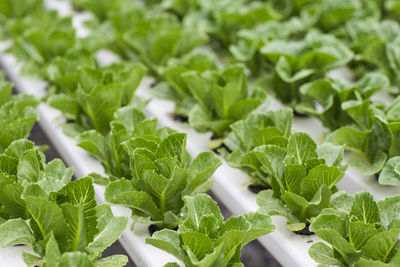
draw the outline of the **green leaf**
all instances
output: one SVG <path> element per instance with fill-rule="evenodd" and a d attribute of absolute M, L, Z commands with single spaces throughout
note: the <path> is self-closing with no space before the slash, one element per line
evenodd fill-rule
<path fill-rule="evenodd" d="M 218 224 L 221 224 L 223 220 L 223 217 L 215 201 L 214 201 L 207 195 L 203 194 L 199 194 L 195 196 L 184 196 L 184 200 L 188 210 L 188 216 L 185 223 L 185 226 L 188 226 L 195 231 L 199 231 L 200 227 L 200 220 L 201 216 L 206 215 L 214 215 L 217 220 Z"/>
<path fill-rule="evenodd" d="M 11 219 L 1 224 L 0 225 L 0 248 L 22 244 L 32 245 L 34 243 L 35 239 L 26 223 L 23 219 Z"/>
<path fill-rule="evenodd" d="M 96 208 L 97 204 L 95 198 L 95 194 L 91 179 L 87 177 L 69 183 L 58 192 L 57 193 L 58 204 L 59 204 L 67 221 L 71 227 L 67 235 L 70 246 L 69 251 L 83 250 L 93 239 L 97 231 L 96 226 Z"/>
<path fill-rule="evenodd" d="M 391 229 L 391 230 L 384 232 L 377 233 L 370 238 L 368 240 L 361 248 L 363 254 L 374 260 L 378 260 L 383 262 L 387 261 L 390 254 L 397 242 L 397 238 L 399 234 L 400 230 L 398 229 Z"/>
<path fill-rule="evenodd" d="M 54 203 L 48 200 L 42 198 L 30 196 L 24 199 L 26 203 L 27 208 L 32 218 L 30 222 L 31 227 L 34 233 L 37 240 L 45 240 L 52 231 L 54 235 L 61 247 L 64 247 L 66 237 L 65 235 L 65 231 L 68 227 L 64 218 L 61 208 Z"/>
<path fill-rule="evenodd" d="M 128 262 L 128 257 L 125 255 L 112 255 L 98 260 L 94 265 L 96 267 L 119 267 L 126 266 Z"/>
<path fill-rule="evenodd" d="M 67 252 L 62 255 L 60 260 L 57 266 L 60 267 L 94 267 L 94 265 L 86 253 L 78 252 Z"/>
<path fill-rule="evenodd" d="M 288 155 L 290 155 L 295 164 L 304 164 L 307 160 L 318 157 L 317 156 L 316 151 L 317 147 L 315 143 L 309 135 L 305 133 L 299 133 L 293 133 L 289 138 L 287 149 Z"/>
<path fill-rule="evenodd" d="M 187 190 L 188 195 L 192 194 L 203 184 L 210 178 L 215 171 L 222 163 L 220 159 L 212 152 L 202 152 L 193 160 L 188 170 L 189 175 L 188 179 Z"/>
<path fill-rule="evenodd" d="M 360 249 L 370 238 L 373 235 L 377 232 L 374 225 L 372 224 L 367 224 L 363 222 L 356 221 L 354 222 L 350 222 L 349 225 L 349 239 L 356 249 Z"/>
<path fill-rule="evenodd" d="M 388 157 L 388 155 L 380 150 L 379 149 L 376 153 L 372 162 L 364 155 L 358 153 L 354 153 L 350 159 L 349 162 L 350 166 L 352 167 L 362 174 L 367 175 L 372 175 L 379 172 L 382 168 L 384 168 L 385 163 Z"/>
<path fill-rule="evenodd" d="M 383 185 L 391 185 L 395 186 L 400 185 L 400 156 L 396 156 L 391 158 L 387 161 L 380 174 L 379 175 L 379 183 Z"/>
<path fill-rule="evenodd" d="M 339 266 L 345 266 L 339 260 L 335 258 L 334 251 L 334 250 L 325 244 L 321 242 L 317 242 L 311 246 L 309 250 L 309 254 L 313 260 L 314 259 L 317 262 L 321 264 Z"/>
<path fill-rule="evenodd" d="M 396 195 L 398 196 L 388 197 L 386 199 L 382 200 L 377 203 L 379 209 L 380 217 L 380 221 L 382 225 L 382 227 L 386 230 L 388 230 L 392 228 L 399 228 L 400 226 L 400 221 L 399 217 L 400 213 L 400 196 Z"/>
<path fill-rule="evenodd" d="M 374 203 L 373 197 L 370 193 L 366 192 L 358 192 L 354 197 L 354 199 L 352 207 L 350 211 L 349 216 L 355 216 L 358 220 L 367 224 L 371 224 L 378 223 L 380 222 L 380 218 L 378 206 L 377 205 L 375 201 Z"/>
<path fill-rule="evenodd" d="M 136 215 L 142 216 L 149 217 L 156 221 L 160 219 L 161 214 L 159 209 L 149 194 L 145 192 L 140 192 L 135 189 L 131 181 L 120 179 L 122 180 L 115 181 L 111 183 L 106 187 L 105 194 L 105 198 L 108 202 L 130 208 Z"/>
<path fill-rule="evenodd" d="M 308 175 L 302 180 L 301 185 L 301 193 L 306 199 L 311 200 L 317 192 L 321 187 L 322 185 L 326 185 L 330 190 L 340 181 L 343 176 L 343 172 L 336 167 L 329 167 L 325 165 L 319 165 L 309 171 Z"/>
<path fill-rule="evenodd" d="M 197 232 L 185 232 L 180 234 L 180 238 L 182 241 L 182 245 L 187 247 L 186 250 L 190 251 L 189 256 L 190 257 L 192 262 L 196 262 L 200 261 L 208 254 L 212 252 L 212 242 L 209 237 L 205 234 Z"/>
<path fill-rule="evenodd" d="M 55 238 L 53 234 L 51 234 L 49 239 L 47 242 L 46 246 L 44 259 L 46 263 L 46 265 L 51 266 L 57 266 L 61 259 L 61 253 L 59 249 L 59 247 Z"/>
<path fill-rule="evenodd" d="M 121 235 L 124 231 L 127 226 L 128 222 L 128 217 L 114 217 L 111 210 L 109 206 L 103 204 L 96 207 L 97 219 L 97 227 L 98 231 L 95 236 L 93 241 L 87 246 L 86 250 L 89 254 L 89 258 L 92 260 L 96 259 L 101 256 L 102 252 L 108 247 L 114 243 Z"/>
<path fill-rule="evenodd" d="M 182 248 L 181 247 L 181 242 L 179 238 L 179 232 L 168 229 L 164 229 L 154 233 L 152 237 L 148 238 L 146 238 L 146 244 L 150 244 L 158 248 L 163 250 L 179 259 L 179 260 L 183 260 L 185 254 Z"/>
<path fill-rule="evenodd" d="M 269 174 L 279 179 L 281 177 L 282 177 L 284 165 L 284 160 L 287 154 L 286 150 L 278 146 L 274 145 L 266 145 L 260 146 L 255 148 L 252 152 L 257 158 L 260 162 L 263 167 L 267 172 Z"/>

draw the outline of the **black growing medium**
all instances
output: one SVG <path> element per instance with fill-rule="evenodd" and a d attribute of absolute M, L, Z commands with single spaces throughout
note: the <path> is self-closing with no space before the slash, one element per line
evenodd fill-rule
<path fill-rule="evenodd" d="M 294 233 L 299 235 L 310 236 L 315 234 L 316 233 L 312 232 L 309 230 L 310 224 L 308 224 L 310 223 L 306 224 L 305 228 L 301 229 L 303 230 L 294 231 Z"/>
<path fill-rule="evenodd" d="M 257 184 L 250 184 L 252 185 L 248 185 L 247 187 L 250 192 L 257 194 L 262 191 L 265 190 L 271 189 L 271 187 L 269 186 Z"/>
<path fill-rule="evenodd" d="M 181 115 L 177 114 L 171 114 L 171 118 L 175 121 L 178 121 L 183 123 L 187 123 L 188 121 L 188 117 L 186 116 Z"/>
<path fill-rule="evenodd" d="M 294 109 L 293 112 L 294 116 L 300 118 L 308 118 L 309 116 L 309 115 L 302 113 L 300 113 Z"/>

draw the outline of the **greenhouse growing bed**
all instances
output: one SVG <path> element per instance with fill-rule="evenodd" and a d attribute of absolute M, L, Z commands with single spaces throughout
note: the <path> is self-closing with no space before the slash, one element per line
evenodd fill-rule
<path fill-rule="evenodd" d="M 78 177 L 83 177 L 91 172 L 103 173 L 102 168 L 98 161 L 90 156 L 83 150 L 76 145 L 74 140 L 65 136 L 62 132 L 63 120 L 60 113 L 45 104 L 41 104 L 38 109 L 41 116 L 39 122 L 68 165 L 73 166 Z M 286 227 L 284 218 L 274 217 L 274 222 L 277 227 L 277 231 L 258 239 L 262 244 L 283 266 L 316 266 L 316 263 L 308 256 L 308 249 L 313 243 L 321 240 L 315 236 L 299 236 L 289 231 Z M 255 194 L 249 191 L 246 186 L 248 180 L 245 174 L 240 171 L 229 166 L 225 161 L 213 176 L 215 183 L 212 190 L 234 214 L 241 214 L 258 209 L 255 198 Z M 159 266 L 172 260 L 171 256 L 143 242 L 148 235 L 146 227 L 137 225 L 133 234 L 128 228 L 120 240 L 126 250 L 138 266 Z M 160 125 L 169 127 L 188 134 L 188 151 L 194 156 L 203 151 L 209 150 L 208 144 L 209 134 L 200 134 L 186 126 L 173 120 L 171 116 L 173 109 L 172 103 L 164 100 L 152 99 L 145 111 L 151 117 L 157 118 Z M 400 193 L 400 189 L 393 187 L 387 187 L 377 184 L 375 178 L 362 176 L 355 171 L 350 170 L 338 185 L 340 189 L 353 193 L 360 191 L 371 191 L 377 199 L 382 199 L 388 196 Z M 0 54 L 0 64 L 14 83 L 18 91 L 22 93 L 34 94 L 40 97 L 44 94 L 43 88 L 44 82 L 23 77 L 18 74 L 18 66 L 12 55 Z M 301 118 L 294 121 L 294 130 L 308 132 L 316 139 L 322 137 L 323 129 L 320 123 L 315 118 Z M 150 96 L 148 92 L 152 79 L 144 79 L 137 93 L 143 96 Z M 104 202 L 104 189 L 100 186 L 96 186 L 97 198 L 100 203 Z M 127 216 L 130 212 L 119 207 L 114 209 L 117 216 Z M 11 253 L 9 249 L 3 253 Z M 17 254 L 21 253 L 19 248 Z"/>
<path fill-rule="evenodd" d="M 74 167 L 76 177 L 83 177 L 93 172 L 107 176 L 99 161 L 77 146 L 76 141 L 66 136 L 62 129 L 66 121 L 61 112 L 50 107 L 45 103 L 41 103 L 37 108 L 40 115 L 39 123 L 53 143 L 68 166 Z M 275 232 L 259 237 L 258 241 L 284 266 L 318 266 L 309 254 L 309 250 L 312 245 L 323 240 L 315 234 L 307 236 L 296 234 L 289 230 L 286 224 L 286 219 L 280 216 L 273 216 L 272 221 L 276 228 Z M 215 182 L 211 190 L 234 215 L 241 215 L 245 213 L 258 211 L 259 207 L 256 201 L 256 194 L 251 192 L 247 186 L 250 181 L 248 176 L 244 171 L 231 167 L 225 159 L 219 155 L 222 164 L 211 177 Z M 205 151 L 210 151 L 210 145 L 211 133 L 203 134 L 197 132 L 186 123 L 180 122 L 172 117 L 177 108 L 172 101 L 154 98 L 151 89 L 155 82 L 154 78 L 146 76 L 141 82 L 136 93 L 137 95 L 152 99 L 144 109 L 145 116 L 157 119 L 158 127 L 169 127 L 179 132 L 187 134 L 187 151 L 194 157 Z M 148 230 L 149 224 L 136 223 L 134 229 L 126 229 L 119 240 L 135 263 L 139 266 L 161 266 L 176 259 L 170 255 L 144 242 L 149 236 Z M 374 175 L 368 176 L 362 175 L 350 167 L 337 185 L 338 188 L 352 194 L 362 191 L 370 192 L 376 200 L 382 200 L 388 197 L 400 194 L 400 187 L 379 185 Z M 23 63 L 17 61 L 14 56 L 3 52 L 10 43 L 2 43 L 0 55 L 0 65 L 9 79 L 13 82 L 18 93 L 32 94 L 40 98 L 46 95 L 46 82 L 21 76 L 20 71 Z M 304 117 L 294 116 L 292 128 L 293 132 L 304 132 L 309 134 L 314 141 L 321 141 L 330 130 L 323 127 L 321 121 L 314 117 Z M 28 248 L 23 245 L 9 248 L 0 249 L 1 266 L 23 266 L 21 253 Z M 67 1 L 47 1 L 48 8 L 66 11 L 63 15 L 67 16 L 71 14 Z M 103 186 L 95 185 L 97 203 L 105 203 L 105 190 Z M 125 216 L 130 217 L 131 211 L 126 208 L 114 206 L 113 213 L 117 216 Z M 73 21 L 79 35 L 85 36 L 88 34 L 82 27 L 80 19 L 74 14 Z M 279 110 L 285 106 L 268 95 L 270 105 L 267 110 Z M 337 77 L 346 76 L 344 67 L 338 71 L 330 72 L 327 77 Z M 377 99 L 387 99 L 386 95 L 376 95 Z M 345 162 L 351 157 L 349 153 L 345 151 Z M 107 55 L 102 54 L 100 62 L 104 60 Z M 129 225 L 134 221 L 130 218 Z"/>

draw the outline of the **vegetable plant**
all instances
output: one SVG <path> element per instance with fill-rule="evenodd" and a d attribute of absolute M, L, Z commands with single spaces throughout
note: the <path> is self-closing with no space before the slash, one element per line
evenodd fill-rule
<path fill-rule="evenodd" d="M 349 84 L 344 78 L 328 78 L 316 80 L 303 85 L 300 89 L 301 94 L 309 99 L 308 101 L 304 101 L 297 105 L 296 108 L 299 112 L 317 117 L 322 122 L 324 126 L 331 130 L 334 130 L 342 126 L 351 124 L 353 120 L 349 114 L 341 108 L 343 103 L 352 100 L 361 100 L 368 99 L 380 90 L 389 86 L 389 81 L 386 76 L 378 73 L 367 73 L 353 85 Z"/>
<path fill-rule="evenodd" d="M 0 21 L 16 18 L 21 18 L 30 14 L 37 11 L 41 11 L 43 8 L 43 0 L 27 0 L 22 4 L 15 2 L 17 1 L 9 0 L 4 0 L 0 5 Z"/>
<path fill-rule="evenodd" d="M 56 11 L 48 11 L 29 14 L 30 15 L 14 20 L 8 20 L 3 29 L 5 37 L 12 39 L 13 43 L 6 51 L 13 54 L 18 59 L 24 62 L 23 73 L 40 77 L 42 74 L 42 69 L 48 61 L 57 56 L 62 56 L 72 47 L 76 45 L 75 30 L 73 26 L 71 17 L 60 17 Z"/>
<path fill-rule="evenodd" d="M 196 103 L 192 93 L 184 79 L 184 73 L 191 71 L 195 71 L 197 73 L 202 73 L 206 71 L 217 70 L 217 65 L 216 58 L 210 54 L 201 52 L 197 53 L 193 53 L 177 58 L 171 58 L 162 70 L 161 76 L 164 81 L 160 82 L 156 86 L 152 88 L 152 92 L 155 96 L 174 101 L 175 105 L 175 109 L 174 113 L 183 117 L 187 118 L 190 111 Z"/>
<path fill-rule="evenodd" d="M 0 72 L 0 153 L 2 153 L 13 141 L 21 138 L 25 138 L 29 135 L 30 131 L 38 118 L 38 114 L 34 108 L 39 102 L 32 96 L 22 94 L 14 96 L 12 96 L 12 91 L 13 85 L 10 83 L 5 81 L 3 73 Z"/>
<path fill-rule="evenodd" d="M 229 50 L 235 59 L 240 62 L 244 62 L 251 71 L 251 75 L 256 77 L 261 76 L 266 72 L 272 71 L 273 67 L 269 62 L 265 62 L 264 56 L 260 53 L 260 49 L 269 42 L 277 40 L 287 40 L 287 39 L 299 36 L 303 36 L 307 26 L 302 20 L 296 17 L 294 17 L 289 20 L 281 21 L 269 21 L 252 28 L 240 30 L 236 35 L 235 42 L 229 46 Z"/>
<path fill-rule="evenodd" d="M 121 108 L 114 113 L 114 120 L 111 121 L 110 126 L 111 130 L 107 135 L 103 135 L 95 130 L 90 130 L 80 134 L 77 138 L 77 144 L 88 152 L 93 156 L 100 160 L 104 168 L 106 173 L 110 176 L 110 180 L 116 180 L 120 178 L 132 179 L 133 175 L 129 165 L 129 151 L 126 149 L 124 143 L 135 137 L 139 138 L 140 137 L 154 136 L 154 138 L 162 138 L 169 134 L 174 132 L 172 129 L 164 128 L 157 129 L 157 120 L 153 119 L 147 119 L 143 113 L 143 112 L 131 106 Z"/>
<path fill-rule="evenodd" d="M 391 85 L 387 88 L 391 94 L 398 95 L 399 93 L 399 79 L 397 71 L 399 67 L 397 56 L 399 49 L 398 38 L 400 31 L 400 27 L 397 22 L 389 20 L 378 21 L 372 20 L 357 20 L 348 22 L 344 28 L 342 35 L 356 55 L 355 61 L 350 64 L 354 73 L 359 76 L 368 71 L 379 71 L 388 76 Z"/>
<path fill-rule="evenodd" d="M 349 161 L 350 165 L 362 174 L 368 175 L 379 174 L 388 159 L 399 155 L 398 140 L 399 131 L 397 126 L 399 119 L 398 112 L 399 100 L 395 100 L 392 104 L 384 106 L 372 103 L 367 99 L 365 100 L 353 100 L 342 103 L 342 109 L 352 118 L 353 123 L 347 126 L 343 126 L 328 136 L 327 140 L 331 141 L 335 144 L 345 145 L 345 149 L 353 151 L 352 156 Z M 387 176 L 379 181 L 385 184 L 393 184 L 394 178 L 390 183 Z"/>
<path fill-rule="evenodd" d="M 317 262 L 322 265 L 337 266 L 397 266 L 400 262 L 398 244 L 397 239 L 400 232 L 398 215 L 400 210 L 399 205 L 400 196 L 389 197 L 376 203 L 369 192 L 359 192 L 353 196 L 340 192 L 336 197 L 332 208 L 325 209 L 311 224 L 310 229 L 323 239 L 326 243 L 320 242 L 313 244 L 309 251 L 310 256 Z"/>
<path fill-rule="evenodd" d="M 244 245 L 260 236 L 270 233 L 275 229 L 269 216 L 261 213 L 252 212 L 239 216 L 234 216 L 225 221 L 217 205 L 208 195 L 203 194 L 199 194 L 194 196 L 186 196 L 184 200 L 187 207 L 187 218 L 181 221 L 177 231 L 166 229 L 157 232 L 150 238 L 146 238 L 146 243 L 150 244 L 163 250 L 173 255 L 187 266 L 244 266 L 240 261 L 241 249 Z M 169 263 L 165 266 L 180 266 L 175 263 Z"/>
<path fill-rule="evenodd" d="M 125 229 L 128 220 L 124 217 L 114 217 L 110 208 L 106 205 L 97 206 L 91 177 L 87 177 L 72 182 L 73 168 L 66 168 L 59 158 L 46 164 L 44 155 L 32 142 L 25 139 L 20 139 L 13 142 L 0 156 L 0 237 L 0 247 L 24 244 L 32 246 L 35 254 L 23 253 L 24 261 L 30 266 L 70 266 L 74 264 L 81 266 L 94 266 L 103 262 L 108 262 L 113 266 L 123 266 L 127 261 L 126 256 L 115 256 L 102 260 L 97 260 L 105 249 L 113 243 Z"/>
<path fill-rule="evenodd" d="M 269 42 L 259 50 L 274 67 L 274 71 L 271 77 L 265 81 L 269 89 L 273 91 L 278 99 L 284 103 L 294 107 L 302 101 L 299 88 L 305 83 L 320 78 L 324 78 L 328 71 L 344 66 L 352 60 L 353 56 L 353 52 L 341 41 L 330 35 L 325 35 L 313 30 L 308 33 L 303 39 L 298 41 L 276 40 Z"/>
<path fill-rule="evenodd" d="M 291 109 L 286 108 L 275 111 L 269 111 L 265 113 L 260 113 L 256 112 L 251 114 L 243 120 L 238 121 L 230 125 L 231 131 L 224 140 L 224 145 L 231 153 L 226 150 L 222 152 L 230 165 L 243 170 L 253 178 L 253 183 L 258 184 L 269 185 L 270 181 L 268 176 L 265 171 L 258 167 L 253 165 L 254 153 L 252 152 L 254 148 L 264 145 L 276 145 L 280 147 L 286 148 L 291 131 L 293 113 Z"/>
<path fill-rule="evenodd" d="M 194 71 L 182 73 L 182 77 L 191 93 L 196 101 L 196 105 L 191 110 L 189 114 L 189 124 L 196 130 L 200 132 L 212 131 L 215 138 L 221 138 L 229 131 L 229 125 L 238 120 L 244 119 L 247 115 L 256 109 L 261 108 L 266 98 L 266 94 L 260 90 L 256 89 L 252 91 L 248 88 L 247 81 L 243 66 L 239 65 L 231 65 L 217 71 L 208 71 L 200 73 Z"/>
<path fill-rule="evenodd" d="M 257 197 L 257 202 L 260 207 L 260 211 L 268 214 L 283 216 L 287 218 L 287 225 L 290 230 L 295 231 L 299 231 L 305 228 L 323 209 L 328 207 L 330 203 L 331 195 L 337 191 L 336 185 L 343 177 L 346 166 L 341 165 L 343 154 L 343 148 L 339 146 L 335 146 L 326 143 L 318 147 L 307 133 L 291 133 L 286 147 L 282 147 L 277 145 L 265 145 L 257 147 L 252 151 L 253 157 L 251 163 L 256 166 L 269 175 L 268 179 L 272 189 L 260 192 Z"/>
<path fill-rule="evenodd" d="M 65 125 L 64 132 L 73 136 L 86 130 L 94 129 L 104 135 L 108 133 L 110 129 L 110 122 L 113 118 L 114 113 L 121 107 L 129 105 L 133 103 L 135 92 L 141 80 L 145 73 L 145 68 L 139 64 L 119 64 L 115 63 L 104 68 L 96 68 L 82 67 L 77 85 L 74 92 L 69 94 L 54 94 L 48 98 L 47 103 L 51 106 L 62 111 L 66 118 L 72 121 Z M 75 79 L 74 74 L 67 79 Z"/>
<path fill-rule="evenodd" d="M 174 15 L 163 12 L 148 12 L 145 8 L 132 5 L 123 5 L 120 10 L 115 10 L 110 15 L 109 22 L 111 26 L 112 35 L 108 47 L 119 54 L 123 59 L 139 60 L 149 68 L 153 75 L 158 76 L 160 73 L 160 68 L 165 65 L 170 58 L 184 55 L 207 41 L 207 36 L 193 28 L 185 27 L 185 25 L 180 23 Z M 105 29 L 109 32 L 109 27 Z"/>
<path fill-rule="evenodd" d="M 124 178 L 112 182 L 106 187 L 105 198 L 109 203 L 129 207 L 132 211 L 132 215 L 136 220 L 151 223 L 160 228 L 173 228 L 178 225 L 184 203 L 183 198 L 184 196 L 206 191 L 213 185 L 213 180 L 208 180 L 216 169 L 221 163 L 214 153 L 210 152 L 201 152 L 193 161 L 185 148 L 186 144 L 186 135 L 181 133 L 173 133 L 161 138 L 154 135 L 142 136 L 134 137 L 124 143 L 125 148 L 128 153 L 132 179 L 130 180 Z"/>

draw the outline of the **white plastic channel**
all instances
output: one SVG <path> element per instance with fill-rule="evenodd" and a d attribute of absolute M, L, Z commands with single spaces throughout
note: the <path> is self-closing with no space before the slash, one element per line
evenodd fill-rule
<path fill-rule="evenodd" d="M 42 103 L 37 108 L 40 115 L 39 123 L 67 165 L 75 168 L 75 173 L 76 177 L 83 177 L 92 172 L 104 173 L 103 169 L 99 161 L 90 156 L 87 152 L 77 146 L 75 141 L 62 133 L 62 126 L 64 123 L 60 112 Z M 136 223 L 133 233 L 129 228 L 122 234 L 119 240 L 129 255 L 137 266 L 151 267 L 158 266 L 163 266 L 166 262 L 177 261 L 174 257 L 152 246 L 145 244 L 145 240 L 149 235 L 147 229 L 148 225 Z M 34 79 L 23 77 L 19 75 L 20 66 L 12 55 L 4 54 L 0 52 L 0 65 L 10 79 L 15 85 L 16 90 L 21 93 L 31 94 L 41 98 L 44 94 L 44 89 L 45 83 Z M 0 266 L 25 266 L 22 260 L 20 247 L 14 247 L 0 250 Z M 99 204 L 104 202 L 104 187 L 95 185 L 96 199 Z M 120 207 L 113 207 L 114 216 L 125 216 L 130 217 L 130 210 Z M 4 256 L 11 251 L 15 251 L 9 257 Z M 18 258 L 13 257 L 18 255 Z"/>

